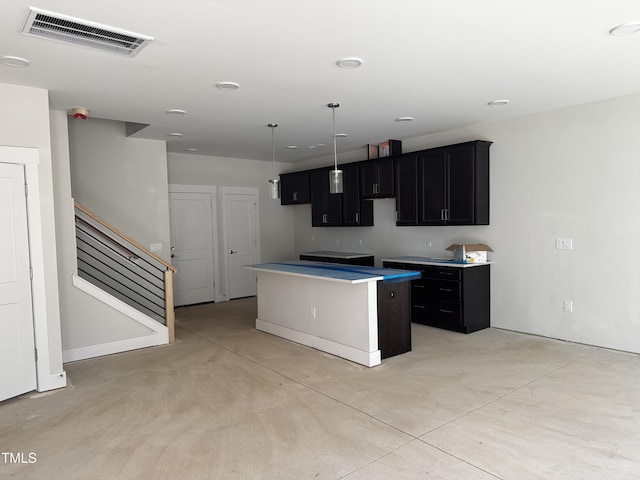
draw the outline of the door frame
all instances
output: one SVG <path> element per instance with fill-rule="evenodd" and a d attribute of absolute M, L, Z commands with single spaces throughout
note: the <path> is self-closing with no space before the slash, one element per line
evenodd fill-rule
<path fill-rule="evenodd" d="M 31 287 L 34 330 L 34 345 L 37 351 L 36 366 L 36 375 L 37 391 L 42 392 L 67 386 L 66 371 L 52 374 L 50 357 L 52 353 L 62 355 L 62 349 L 61 344 L 59 352 L 52 352 L 49 343 L 49 328 L 46 303 L 46 291 L 44 249 L 40 193 L 38 171 L 40 161 L 38 148 L 4 146 L 0 145 L 0 163 L 24 165 L 26 187 L 29 191 L 26 198 L 27 210 L 27 219 L 30 260 L 32 271 Z"/>
<path fill-rule="evenodd" d="M 222 237 L 222 251 L 224 274 L 223 287 L 224 285 L 224 298 L 229 301 L 230 286 L 229 271 L 229 259 L 226 253 L 228 250 L 228 224 L 227 205 L 226 194 L 249 194 L 254 196 L 255 200 L 255 221 L 256 243 L 256 263 L 260 263 L 261 256 L 260 243 L 259 208 L 260 189 L 255 187 L 231 187 L 223 186 L 219 189 L 222 222 L 221 223 L 222 229 L 221 233 Z"/>
<path fill-rule="evenodd" d="M 168 193 L 198 193 L 209 194 L 212 202 L 211 209 L 212 239 L 213 243 L 214 295 L 214 302 L 218 302 L 227 300 L 224 295 L 220 293 L 221 290 L 219 260 L 219 246 L 217 205 L 218 199 L 218 187 L 210 185 L 193 185 L 169 184 L 168 189 Z"/>

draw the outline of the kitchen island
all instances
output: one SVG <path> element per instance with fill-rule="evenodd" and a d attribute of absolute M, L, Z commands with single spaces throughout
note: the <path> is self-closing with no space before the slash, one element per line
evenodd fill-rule
<path fill-rule="evenodd" d="M 258 283 L 258 316 L 256 320 L 256 329 L 282 337 L 352 361 L 370 367 L 379 365 L 382 359 L 411 350 L 410 314 L 410 281 L 421 277 L 417 271 L 305 261 L 266 263 L 246 266 L 256 272 Z"/>

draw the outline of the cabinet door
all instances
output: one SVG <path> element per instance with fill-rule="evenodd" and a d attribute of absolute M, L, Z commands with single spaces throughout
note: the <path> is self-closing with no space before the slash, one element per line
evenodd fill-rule
<path fill-rule="evenodd" d="M 418 225 L 418 216 L 417 212 L 418 206 L 418 180 L 417 155 L 406 155 L 395 160 L 395 174 L 396 186 L 395 190 L 396 206 L 396 226 L 403 226 Z"/>
<path fill-rule="evenodd" d="M 376 186 L 378 178 L 377 174 L 378 170 L 376 161 L 362 162 L 360 169 L 360 178 L 361 184 L 360 193 L 363 198 L 375 198 Z"/>
<path fill-rule="evenodd" d="M 427 151 L 419 155 L 419 183 L 418 187 L 420 191 L 418 209 L 418 223 L 421 225 L 444 225 L 447 192 L 446 185 L 446 152 L 443 150 L 436 150 L 432 151 Z"/>
<path fill-rule="evenodd" d="M 377 176 L 378 176 L 377 183 L 377 197 L 382 198 L 394 197 L 394 162 L 392 158 L 388 158 L 378 161 Z"/>
<path fill-rule="evenodd" d="M 475 196 L 474 187 L 475 168 L 474 155 L 474 146 L 470 145 L 463 147 L 451 150 L 447 152 L 447 181 L 448 179 L 446 223 L 452 225 L 470 225 L 474 224 L 474 200 Z"/>
<path fill-rule="evenodd" d="M 281 201 L 282 205 L 310 203 L 310 195 L 309 172 L 297 172 L 293 173 L 280 175 Z"/>
<path fill-rule="evenodd" d="M 343 204 L 342 217 L 343 225 L 348 226 L 373 226 L 373 203 L 370 201 L 362 200 L 360 193 L 360 169 L 358 164 L 350 164 L 342 167 L 344 178 L 344 183 Z"/>
<path fill-rule="evenodd" d="M 312 212 L 312 226 L 336 226 L 342 224 L 342 198 L 343 194 L 329 194 L 329 169 L 315 171 L 310 174 Z"/>
<path fill-rule="evenodd" d="M 394 196 L 394 175 L 393 158 L 379 159 L 362 162 L 360 169 L 361 183 L 361 196 L 364 198 L 386 198 Z"/>

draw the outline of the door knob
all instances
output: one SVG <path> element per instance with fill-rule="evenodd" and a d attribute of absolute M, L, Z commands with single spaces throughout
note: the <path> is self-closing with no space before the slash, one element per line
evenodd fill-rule
<path fill-rule="evenodd" d="M 229 254 L 233 254 L 238 252 L 237 251 L 231 250 L 229 250 Z"/>

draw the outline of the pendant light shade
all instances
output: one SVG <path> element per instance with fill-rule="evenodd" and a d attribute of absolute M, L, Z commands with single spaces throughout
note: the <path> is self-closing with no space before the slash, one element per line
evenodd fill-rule
<path fill-rule="evenodd" d="M 280 198 L 279 178 L 276 177 L 275 158 L 275 129 L 279 125 L 274 123 L 269 123 L 267 126 L 271 127 L 272 133 L 272 164 L 273 166 L 272 179 L 269 180 L 270 186 L 270 198 L 275 200 Z"/>
<path fill-rule="evenodd" d="M 333 117 L 333 135 L 334 157 L 334 169 L 329 172 L 329 193 L 334 194 L 343 193 L 343 171 L 338 169 L 337 162 L 337 145 L 336 141 L 335 120 L 335 109 L 339 107 L 339 103 L 329 103 L 328 107 L 332 109 Z"/>

